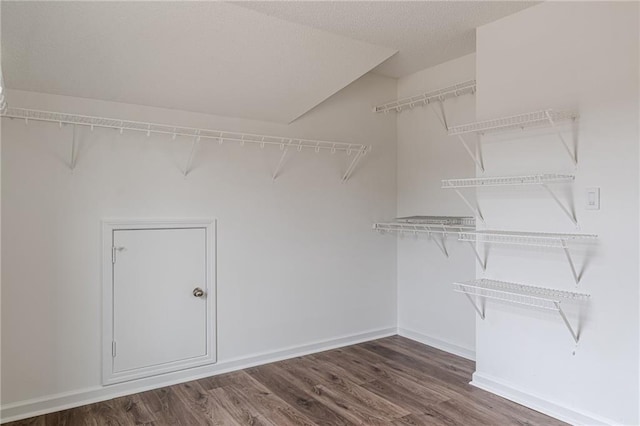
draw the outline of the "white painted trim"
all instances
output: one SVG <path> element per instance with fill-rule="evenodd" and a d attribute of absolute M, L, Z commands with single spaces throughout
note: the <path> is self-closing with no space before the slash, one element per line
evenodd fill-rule
<path fill-rule="evenodd" d="M 216 261 L 217 257 L 216 230 L 216 219 L 210 218 L 181 218 L 177 219 L 139 218 L 111 218 L 102 220 L 102 375 L 102 385 L 108 385 L 194 367 L 215 363 L 217 358 L 216 346 L 217 336 L 217 330 L 216 301 L 217 297 L 216 284 Z M 113 340 L 113 267 L 112 258 L 113 232 L 121 230 L 169 229 L 175 228 L 190 228 L 205 229 L 206 235 L 206 281 L 203 286 L 207 295 L 206 304 L 207 331 L 206 336 L 206 353 L 201 356 L 159 365 L 144 367 L 124 372 L 113 372 L 112 344 Z"/>
<path fill-rule="evenodd" d="M 537 411 L 573 425 L 612 425 L 621 423 L 600 416 L 550 401 L 541 396 L 535 395 L 502 380 L 483 373 L 475 372 L 470 383 L 474 386 Z"/>
<path fill-rule="evenodd" d="M 120 397 L 162 387 L 190 381 L 278 361 L 360 343 L 376 339 L 397 335 L 397 327 L 390 327 L 331 339 L 318 341 L 269 352 L 260 353 L 233 359 L 220 361 L 215 364 L 145 378 L 106 386 L 98 386 L 2 405 L 0 409 L 0 423 L 14 421 Z"/>
<path fill-rule="evenodd" d="M 404 328 L 398 328 L 398 335 L 444 351 L 464 358 L 475 362 L 475 350 L 470 348 L 466 348 L 443 340 L 422 334 L 418 332 Z"/>

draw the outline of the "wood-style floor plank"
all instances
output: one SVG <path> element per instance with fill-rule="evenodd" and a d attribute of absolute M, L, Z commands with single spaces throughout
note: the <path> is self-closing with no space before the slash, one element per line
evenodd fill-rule
<path fill-rule="evenodd" d="M 148 425 L 153 426 L 176 425 L 260 426 L 317 425 L 418 425 L 441 426 L 472 425 L 539 425 L 560 426 L 564 423 L 469 385 L 475 366 L 473 362 L 398 336 L 387 338 L 189 382 L 11 423 L 10 426 L 59 426 Z"/>

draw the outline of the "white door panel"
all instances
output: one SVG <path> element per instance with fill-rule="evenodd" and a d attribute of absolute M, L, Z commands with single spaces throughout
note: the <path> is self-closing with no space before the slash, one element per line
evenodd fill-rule
<path fill-rule="evenodd" d="M 106 371 L 106 383 L 147 376 L 215 361 L 215 356 L 212 352 L 214 335 L 212 309 L 209 298 L 214 296 L 210 290 L 208 257 L 209 253 L 208 229 L 204 227 L 173 228 L 112 229 L 111 236 L 113 251 L 111 284 L 111 359 Z M 195 288 L 202 289 L 204 294 L 198 298 L 194 293 Z"/>

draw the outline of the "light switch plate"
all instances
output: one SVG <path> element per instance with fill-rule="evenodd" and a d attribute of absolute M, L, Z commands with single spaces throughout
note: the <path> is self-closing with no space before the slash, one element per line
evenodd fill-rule
<path fill-rule="evenodd" d="M 586 210 L 600 210 L 600 188 L 586 188 Z"/>

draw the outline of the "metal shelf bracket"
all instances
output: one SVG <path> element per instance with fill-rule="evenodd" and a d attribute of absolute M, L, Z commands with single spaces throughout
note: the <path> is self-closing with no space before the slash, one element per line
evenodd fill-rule
<path fill-rule="evenodd" d="M 572 300 L 578 302 L 588 300 L 590 296 L 586 294 L 520 284 L 484 279 L 454 283 L 454 291 L 464 293 L 482 320 L 486 318 L 484 306 L 487 299 L 496 300 L 559 312 L 558 313 L 576 345 L 579 341 L 579 331 L 572 326 L 561 306 L 561 300 Z"/>
<path fill-rule="evenodd" d="M 69 167 L 72 172 L 75 168 L 77 160 L 78 142 L 77 140 L 76 125 L 73 125 L 72 130 L 72 139 L 70 156 Z"/>
<path fill-rule="evenodd" d="M 200 141 L 200 137 L 199 136 L 195 136 L 192 142 L 191 147 L 187 161 L 185 167 L 183 171 L 183 174 L 185 177 L 191 172 L 193 160 L 194 160 L 198 145 Z"/>
<path fill-rule="evenodd" d="M 483 224 L 486 224 L 485 220 L 481 212 L 478 207 L 472 205 L 472 204 L 464 195 L 461 191 L 456 188 L 454 190 L 456 193 L 463 201 L 468 207 L 480 220 Z"/>
<path fill-rule="evenodd" d="M 462 135 L 457 135 L 462 144 L 465 150 L 477 166 L 480 168 L 481 172 L 485 172 L 485 169 L 483 161 L 481 142 L 481 138 L 479 136 L 476 143 L 476 152 L 474 153 L 471 149 L 466 141 Z"/>
<path fill-rule="evenodd" d="M 352 175 L 357 165 L 365 154 L 369 151 L 367 146 L 362 145 L 358 147 L 354 157 L 347 169 L 342 178 L 343 183 L 347 182 Z M 350 154 L 351 150 L 348 150 L 347 153 Z"/>

